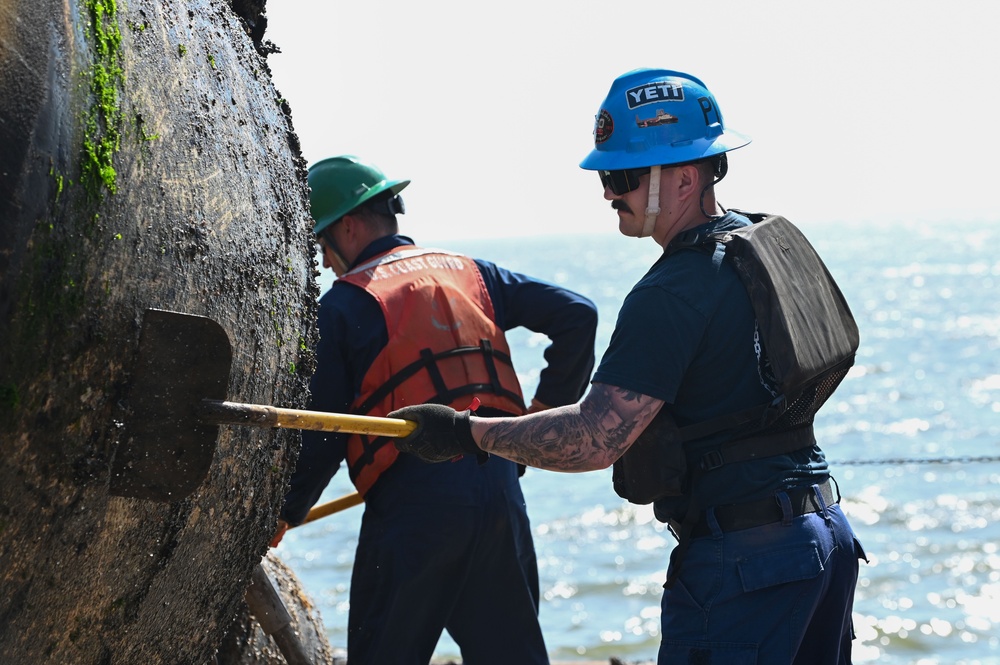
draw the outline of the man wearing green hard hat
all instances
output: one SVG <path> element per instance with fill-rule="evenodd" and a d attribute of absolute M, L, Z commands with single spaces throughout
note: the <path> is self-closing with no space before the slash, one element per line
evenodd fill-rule
<path fill-rule="evenodd" d="M 347 155 L 328 158 L 314 164 L 309 170 L 310 199 L 311 213 L 315 222 L 313 231 L 324 248 L 324 267 L 333 268 L 338 276 L 346 272 L 348 267 L 336 246 L 335 233 L 336 223 L 352 212 L 357 216 L 367 211 L 383 214 L 387 217 L 406 212 L 399 194 L 411 181 L 407 180 L 390 180 L 375 166 L 362 162 L 356 157 Z M 338 264 L 326 265 L 331 260 Z"/>
<path fill-rule="evenodd" d="M 586 389 L 594 363 L 596 308 L 587 298 L 559 286 L 451 251 L 422 248 L 400 233 L 396 216 L 405 212 L 400 193 L 411 181 L 389 179 L 374 165 L 349 154 L 321 160 L 309 169 L 311 210 L 325 268 L 332 268 L 338 278 L 320 300 L 317 368 L 311 382 L 312 410 L 380 416 L 407 405 L 433 403 L 474 411 L 481 417 L 515 416 L 576 402 Z M 303 447 L 281 515 L 285 524 L 301 523 L 343 461 L 365 506 L 351 583 L 348 629 L 348 663 L 428 663 L 443 630 L 448 630 L 468 665 L 549 662 L 538 620 L 539 587 L 535 551 L 519 479 L 525 467 L 496 456 L 466 454 L 447 464 L 429 464 L 414 456 L 398 452 L 391 438 L 303 431 Z M 534 398 L 526 406 L 504 332 L 517 326 L 545 335 L 552 341 Z"/>

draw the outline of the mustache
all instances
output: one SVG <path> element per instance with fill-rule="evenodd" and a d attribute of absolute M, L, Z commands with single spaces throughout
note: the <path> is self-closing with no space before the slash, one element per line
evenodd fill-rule
<path fill-rule="evenodd" d="M 623 211 L 630 214 L 634 214 L 628 205 L 622 200 L 616 199 L 611 202 L 611 207 L 617 211 Z"/>

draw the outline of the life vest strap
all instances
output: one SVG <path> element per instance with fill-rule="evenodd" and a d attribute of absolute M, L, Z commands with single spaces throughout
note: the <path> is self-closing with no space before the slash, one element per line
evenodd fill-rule
<path fill-rule="evenodd" d="M 441 395 L 447 392 L 447 387 L 444 380 L 431 349 L 423 348 L 420 353 L 422 365 L 427 371 L 429 375 L 436 394 Z"/>
<path fill-rule="evenodd" d="M 482 351 L 486 364 L 487 371 L 493 387 L 492 392 L 503 395 L 504 391 L 499 378 L 495 362 L 496 353 L 490 340 L 486 339 L 480 339 L 480 350 Z"/>
<path fill-rule="evenodd" d="M 698 465 L 702 471 L 711 471 L 727 464 L 735 463 L 774 456 L 813 446 L 816 442 L 812 424 L 781 432 L 773 432 L 753 437 L 737 439 L 726 443 L 701 455 Z"/>
<path fill-rule="evenodd" d="M 356 414 L 365 415 L 378 405 L 401 384 L 421 370 L 426 368 L 438 395 L 427 403 L 437 403 L 448 404 L 456 397 L 484 391 L 501 395 L 513 399 L 515 403 L 523 405 L 523 398 L 515 392 L 503 389 L 500 383 L 495 364 L 497 360 L 513 367 L 513 362 L 508 354 L 495 350 L 489 340 L 482 340 L 479 346 L 465 346 L 434 354 L 428 349 L 421 350 L 421 357 L 397 372 L 356 409 Z M 436 364 L 440 360 L 471 353 L 478 353 L 483 355 L 492 384 L 476 384 L 453 389 L 447 388 Z M 453 395 L 452 399 L 442 400 L 441 396 Z"/>
<path fill-rule="evenodd" d="M 390 443 L 394 440 L 390 437 L 378 436 L 371 438 L 367 435 L 359 435 L 362 443 L 363 451 L 354 464 L 349 466 L 349 473 L 352 480 L 356 479 L 360 474 L 364 467 L 374 462 L 376 453 L 385 445 Z"/>

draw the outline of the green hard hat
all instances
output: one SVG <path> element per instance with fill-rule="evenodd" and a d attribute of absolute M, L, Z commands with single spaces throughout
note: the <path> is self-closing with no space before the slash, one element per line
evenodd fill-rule
<path fill-rule="evenodd" d="M 388 180 L 378 168 L 351 155 L 343 155 L 324 159 L 312 165 L 308 171 L 308 183 L 310 187 L 310 199 L 311 213 L 315 223 L 313 231 L 316 235 L 355 208 L 386 191 L 397 194 L 409 184 L 410 180 Z"/>

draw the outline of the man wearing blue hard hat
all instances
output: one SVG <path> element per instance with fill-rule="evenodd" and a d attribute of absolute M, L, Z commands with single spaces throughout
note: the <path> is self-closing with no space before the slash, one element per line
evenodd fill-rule
<path fill-rule="evenodd" d="M 317 365 L 311 384 L 312 410 L 379 416 L 406 405 L 430 402 L 467 409 L 474 403 L 480 417 L 514 416 L 575 402 L 582 397 L 594 365 L 596 308 L 588 299 L 559 286 L 504 269 L 494 263 L 443 250 L 417 247 L 411 238 L 400 234 L 396 216 L 405 210 L 399 194 L 410 181 L 389 179 L 374 165 L 348 154 L 319 161 L 309 168 L 310 203 L 325 268 L 332 268 L 338 277 L 319 302 Z M 343 461 L 365 506 L 351 581 L 347 653 L 351 665 L 391 664 L 427 665 L 444 629 L 449 632 L 469 665 L 547 664 L 548 658 L 538 619 L 539 585 L 535 552 L 519 478 L 524 466 L 480 452 L 444 465 L 430 464 L 400 451 L 384 436 L 303 432 L 303 446 L 280 517 L 284 526 L 301 523 Z M 504 332 L 521 326 L 550 338 L 534 399 L 526 406 Z"/>
<path fill-rule="evenodd" d="M 728 152 L 747 145 L 751 139 L 726 127 L 716 99 L 699 79 L 683 72 L 641 68 L 617 77 L 597 113 L 593 147 L 580 166 L 597 172 L 623 235 L 654 238 L 664 252 L 625 298 L 608 348 L 595 373 L 590 391 L 579 404 L 517 418 L 486 420 L 436 405 L 403 408 L 389 415 L 417 422 L 417 428 L 396 447 L 431 461 L 447 460 L 459 452 L 483 451 L 531 466 L 562 471 L 586 471 L 613 467 L 613 488 L 630 502 L 653 503 L 656 518 L 669 524 L 679 540 L 670 557 L 661 609 L 661 641 L 657 663 L 779 663 L 842 665 L 851 661 L 853 597 L 863 552 L 839 504 L 840 493 L 813 433 L 812 418 L 848 372 L 858 346 L 857 328 L 840 291 L 808 241 L 784 217 L 722 209 L 714 188 L 728 174 Z"/>

